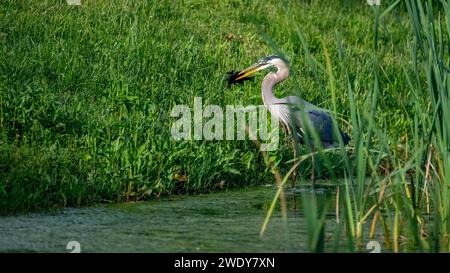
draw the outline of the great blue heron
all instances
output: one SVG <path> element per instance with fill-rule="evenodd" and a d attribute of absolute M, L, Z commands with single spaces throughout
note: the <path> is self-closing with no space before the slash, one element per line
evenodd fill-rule
<path fill-rule="evenodd" d="M 335 130 L 333 120 L 327 111 L 312 104 L 296 96 L 289 96 L 281 99 L 276 97 L 274 93 L 274 86 L 287 78 L 289 74 L 288 66 L 282 58 L 273 55 L 261 59 L 256 63 L 241 71 L 229 73 L 228 80 L 229 84 L 243 82 L 256 72 L 272 67 L 277 67 L 276 73 L 271 72 L 266 75 L 262 82 L 262 96 L 263 102 L 271 114 L 279 120 L 285 130 L 292 138 L 294 157 L 297 158 L 297 143 L 309 143 L 314 151 L 314 140 L 311 131 L 315 131 L 320 141 L 320 145 L 325 148 L 336 146 L 340 143 L 336 136 L 335 131 L 340 134 L 344 145 L 348 144 L 350 137 L 339 129 Z M 313 185 L 315 180 L 314 175 L 315 170 L 314 153 L 312 154 L 312 178 Z M 294 171 L 293 182 L 293 186 L 295 185 L 296 175 Z M 306 121 L 310 123 L 310 127 L 305 126 Z"/>

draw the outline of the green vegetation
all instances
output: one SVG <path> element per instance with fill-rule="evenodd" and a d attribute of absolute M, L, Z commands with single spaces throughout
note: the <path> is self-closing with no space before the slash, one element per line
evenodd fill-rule
<path fill-rule="evenodd" d="M 332 239 L 335 247 L 345 235 L 349 251 L 365 251 L 367 239 L 374 239 L 383 244 L 384 251 L 450 252 L 449 214 L 450 200 L 449 192 L 450 182 L 450 102 L 449 98 L 450 84 L 448 78 L 450 58 L 448 50 L 450 34 L 450 5 L 446 0 L 433 7 L 431 1 L 425 2 L 410 0 L 401 3 L 397 1 L 382 12 L 378 6 L 373 8 L 374 16 L 373 47 L 366 50 L 370 76 L 362 75 L 368 82 L 359 81 L 360 67 L 353 65 L 351 52 L 344 36 L 337 30 L 335 37 L 338 59 L 338 64 L 332 65 L 327 46 L 322 46 L 326 65 L 321 69 L 327 77 L 327 81 L 332 99 L 330 104 L 334 107 L 340 103 L 338 98 L 334 98 L 334 90 L 342 90 L 337 83 L 343 84 L 348 96 L 350 123 L 353 141 L 350 148 L 336 148 L 345 163 L 345 176 L 344 183 L 337 185 L 336 220 L 338 227 Z M 305 214 L 308 224 L 309 250 L 314 251 L 323 251 L 325 243 L 324 231 L 326 227 L 325 216 L 327 209 L 319 207 L 314 193 L 303 195 Z M 401 13 L 397 22 L 411 29 L 411 33 L 403 35 L 409 39 L 392 45 L 390 38 L 384 46 L 380 39 L 388 33 L 387 14 L 396 7 Z M 390 51 L 400 49 L 398 63 L 390 67 Z M 307 46 L 303 44 L 305 59 L 314 60 L 309 64 L 316 64 L 315 56 L 309 52 Z M 301 162 L 312 156 L 310 152 L 295 160 Z M 365 88 L 364 99 L 358 98 L 360 88 Z M 325 158 L 332 149 L 318 151 Z M 396 112 L 394 108 L 385 108 L 388 104 L 396 105 L 400 111 Z M 399 97 L 394 103 L 391 96 L 396 93 Z M 281 184 L 287 181 L 285 176 Z M 334 173 L 330 172 L 334 181 Z M 276 196 L 271 208 L 277 200 Z M 268 216 L 273 212 L 269 209 Z M 394 123 L 396 128 L 390 128 Z M 267 218 L 262 231 L 267 223 Z"/>
<path fill-rule="evenodd" d="M 69 6 L 63 1 L 0 1 L 0 214 L 91 204 L 98 202 L 115 202 L 146 199 L 164 194 L 210 191 L 217 188 L 249 185 L 273 181 L 274 166 L 265 166 L 268 158 L 286 175 L 292 156 L 287 142 L 277 153 L 261 154 L 251 141 L 174 141 L 169 131 L 175 119 L 170 117 L 170 110 L 178 103 L 192 106 L 195 95 L 203 98 L 203 104 L 232 105 L 261 104 L 259 81 L 228 89 L 225 83 L 226 71 L 245 68 L 261 57 L 274 53 L 285 55 L 290 61 L 291 75 L 278 91 L 279 97 L 295 94 L 321 107 L 333 110 L 341 127 L 353 137 L 349 147 L 318 153 L 323 177 L 346 178 L 337 186 L 339 223 L 335 240 L 346 234 L 350 251 L 364 248 L 362 238 L 373 237 L 376 229 L 382 231 L 382 241 L 388 251 L 450 251 L 450 194 L 450 131 L 449 66 L 450 9 L 448 1 L 393 1 L 380 7 L 370 7 L 363 1 L 183 1 L 85 1 L 82 6 Z M 312 196 L 304 199 L 312 252 L 323 249 L 324 214 Z M 309 153 L 306 148 L 301 158 L 300 177 L 310 177 Z M 367 224 L 372 232 L 364 234 Z"/>

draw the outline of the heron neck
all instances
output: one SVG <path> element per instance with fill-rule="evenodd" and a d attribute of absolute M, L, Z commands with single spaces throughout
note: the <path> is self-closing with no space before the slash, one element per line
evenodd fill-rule
<path fill-rule="evenodd" d="M 277 98 L 274 93 L 274 86 L 278 83 L 284 81 L 288 76 L 288 70 L 286 69 L 277 69 L 279 70 L 275 73 L 271 73 L 273 72 L 268 73 L 263 80 L 262 85 L 262 95 L 263 101 L 265 105 L 269 105 L 274 104 L 280 101 L 281 100 Z"/>

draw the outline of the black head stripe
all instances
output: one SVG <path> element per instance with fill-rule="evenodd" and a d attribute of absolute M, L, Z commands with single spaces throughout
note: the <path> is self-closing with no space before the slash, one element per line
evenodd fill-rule
<path fill-rule="evenodd" d="M 277 59 L 275 58 L 281 59 L 279 56 L 275 55 L 271 55 L 266 57 L 265 57 L 260 60 L 262 62 L 266 63 L 273 59 Z"/>

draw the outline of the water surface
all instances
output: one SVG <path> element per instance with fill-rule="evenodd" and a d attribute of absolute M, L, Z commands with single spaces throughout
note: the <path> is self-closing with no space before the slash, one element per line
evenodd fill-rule
<path fill-rule="evenodd" d="M 84 208 L 68 208 L 59 213 L 39 213 L 17 216 L 0 217 L 0 251 L 15 252 L 70 252 L 66 248 L 68 241 L 78 241 L 82 252 L 302 252 L 309 251 L 307 244 L 307 231 L 304 216 L 301 209 L 300 193 L 287 192 L 286 196 L 288 211 L 287 221 L 283 221 L 277 208 L 264 235 L 259 237 L 260 229 L 275 192 L 274 186 L 261 186 L 249 188 L 229 190 L 207 194 L 168 197 L 150 201 L 99 206 Z M 334 207 L 334 195 L 328 190 L 319 191 L 315 192 L 319 199 Z M 334 217 L 330 214 L 327 221 L 326 238 L 332 238 Z"/>

